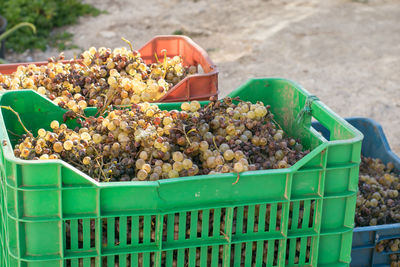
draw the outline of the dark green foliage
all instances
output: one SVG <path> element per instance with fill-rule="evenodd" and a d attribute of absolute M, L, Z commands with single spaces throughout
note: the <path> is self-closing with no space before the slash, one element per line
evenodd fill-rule
<path fill-rule="evenodd" d="M 0 14 L 8 19 L 8 29 L 20 22 L 29 22 L 34 24 L 37 29 L 37 34 L 33 34 L 31 30 L 27 28 L 19 30 L 9 37 L 6 42 L 7 48 L 12 49 L 17 52 L 22 52 L 28 49 L 33 48 L 45 50 L 47 46 L 56 46 L 59 48 L 65 48 L 64 44 L 71 39 L 72 35 L 68 33 L 63 33 L 52 36 L 51 32 L 54 28 L 75 23 L 77 22 L 79 16 L 88 15 L 96 16 L 102 12 L 89 4 L 84 4 L 79 0 L 0 0 Z"/>

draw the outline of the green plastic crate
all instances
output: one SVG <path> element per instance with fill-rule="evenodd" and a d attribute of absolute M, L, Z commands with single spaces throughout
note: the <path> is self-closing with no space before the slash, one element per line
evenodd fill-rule
<path fill-rule="evenodd" d="M 239 181 L 235 184 L 237 174 L 223 174 L 180 178 L 150 182 L 129 182 L 99 183 L 61 160 L 45 161 L 26 161 L 13 157 L 13 147 L 18 139 L 13 134 L 22 134 L 23 130 L 12 111 L 3 109 L 0 113 L 0 161 L 1 165 L 0 230 L 0 266 L 127 266 L 129 262 L 133 266 L 349 266 L 350 258 L 360 157 L 362 134 L 295 83 L 282 79 L 252 79 L 230 94 L 252 102 L 259 101 L 269 104 L 277 122 L 291 135 L 301 139 L 306 148 L 313 149 L 308 155 L 288 169 L 241 172 Z M 53 119 L 61 120 L 65 111 L 31 90 L 5 92 L 0 95 L 0 105 L 9 106 L 18 112 L 26 127 L 33 132 L 48 125 Z M 326 140 L 310 126 L 313 117 L 330 131 L 330 140 Z M 169 109 L 179 108 L 179 103 L 160 104 L 160 108 Z"/>

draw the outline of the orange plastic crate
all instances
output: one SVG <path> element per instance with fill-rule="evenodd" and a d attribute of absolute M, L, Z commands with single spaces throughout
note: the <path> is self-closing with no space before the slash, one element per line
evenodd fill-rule
<path fill-rule="evenodd" d="M 207 52 L 188 37 L 184 36 L 168 35 L 154 37 L 142 47 L 138 50 L 146 64 L 152 63 L 156 62 L 155 53 L 158 57 L 160 60 L 165 56 L 161 51 L 166 48 L 168 58 L 178 55 L 182 57 L 184 65 L 200 65 L 204 72 L 186 77 L 173 87 L 160 99 L 156 102 L 177 102 L 193 100 L 207 100 L 213 96 L 218 96 L 218 71 L 215 65 L 208 56 Z M 46 60 L 41 62 L 31 62 L 8 64 L 0 64 L 0 73 L 5 74 L 10 74 L 16 71 L 18 66 L 31 64 L 40 65 L 44 65 L 48 63 Z M 69 60 L 64 60 L 63 63 L 69 63 Z"/>

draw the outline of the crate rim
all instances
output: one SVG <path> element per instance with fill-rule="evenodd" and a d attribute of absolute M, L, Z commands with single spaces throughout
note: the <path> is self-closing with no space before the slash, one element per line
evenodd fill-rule
<path fill-rule="evenodd" d="M 0 136 L 6 137 L 1 141 L 3 146 L 4 156 L 6 159 L 11 160 L 21 165 L 40 165 L 44 164 L 61 165 L 79 174 L 83 178 L 90 182 L 98 187 L 107 187 L 107 188 L 124 186 L 145 187 L 158 187 L 164 184 L 169 184 L 184 181 L 195 180 L 216 179 L 207 175 L 201 175 L 160 180 L 156 181 L 135 181 L 113 182 L 98 182 L 94 179 L 70 164 L 60 159 L 54 160 L 25 160 L 15 157 L 8 134 L 5 128 L 0 128 Z M 335 119 L 340 120 L 343 126 L 354 133 L 354 137 L 348 139 L 331 141 L 327 140 L 314 130 L 311 126 L 307 127 L 303 125 L 307 130 L 312 131 L 322 143 L 313 149 L 304 157 L 288 168 L 282 169 L 274 169 L 250 171 L 240 173 L 240 178 L 245 178 L 249 176 L 269 174 L 290 174 L 300 169 L 307 161 L 315 156 L 322 151 L 327 149 L 330 145 L 339 144 L 344 144 L 358 142 L 364 138 L 361 132 L 339 116 L 325 105 L 318 100 L 311 103 L 327 110 Z M 312 95 L 301 86 L 291 80 L 280 78 L 252 78 L 230 93 L 228 97 L 255 81 L 264 81 L 277 80 L 287 82 L 298 89 L 302 93 L 307 96 Z M 38 95 L 56 107 L 62 109 L 48 98 L 41 95 L 33 89 L 16 90 L 0 92 L 0 100 L 5 95 L 25 92 L 29 92 Z M 225 174 L 215 174 L 219 177 L 231 177 L 234 182 L 237 178 L 238 173 L 227 173 Z M 3 108 L 0 113 L 0 122 L 4 123 L 3 114 Z M 158 105 L 169 104 L 167 103 L 153 103 Z M 181 102 L 173 102 L 176 104 Z"/>
<path fill-rule="evenodd" d="M 347 121 L 364 121 L 373 124 L 375 128 L 376 126 L 377 132 L 377 133 L 382 141 L 382 145 L 383 145 L 386 151 L 390 156 L 390 157 L 399 162 L 400 162 L 400 158 L 397 154 L 393 152 L 389 143 L 383 130 L 383 128 L 380 123 L 379 123 L 375 120 L 371 118 L 358 116 L 354 116 L 354 117 L 343 118 Z"/>

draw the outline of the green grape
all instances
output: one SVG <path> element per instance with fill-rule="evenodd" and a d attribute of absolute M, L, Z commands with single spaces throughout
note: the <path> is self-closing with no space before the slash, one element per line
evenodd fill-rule
<path fill-rule="evenodd" d="M 49 157 L 50 160 L 56 159 L 59 159 L 59 156 L 56 154 L 53 154 L 49 155 Z"/>
<path fill-rule="evenodd" d="M 227 165 L 223 165 L 221 169 L 222 174 L 223 173 L 227 173 L 231 171 L 231 168 Z"/>
<path fill-rule="evenodd" d="M 244 167 L 242 163 L 240 162 L 236 162 L 238 163 L 235 163 L 233 168 L 235 172 L 239 173 L 244 171 Z"/>
<path fill-rule="evenodd" d="M 246 114 L 247 118 L 248 118 L 252 120 L 256 117 L 256 113 L 254 111 L 250 111 Z"/>
<path fill-rule="evenodd" d="M 151 168 L 150 164 L 143 164 L 142 168 L 140 169 L 147 171 L 145 172 L 149 173 L 151 172 Z"/>
<path fill-rule="evenodd" d="M 174 170 L 170 170 L 168 173 L 168 177 L 171 178 L 175 178 L 179 177 L 179 175 L 178 171 Z"/>
<path fill-rule="evenodd" d="M 54 129 L 58 129 L 59 127 L 59 122 L 55 120 L 51 122 L 50 126 L 54 131 Z"/>
<path fill-rule="evenodd" d="M 38 135 L 41 137 L 45 137 L 47 132 L 46 131 L 45 129 L 41 128 L 38 130 Z"/>
<path fill-rule="evenodd" d="M 177 170 L 175 171 L 179 172 L 183 170 L 183 166 L 182 162 L 177 161 L 173 163 L 173 170 Z"/>
<path fill-rule="evenodd" d="M 192 101 L 190 104 L 190 111 L 192 112 L 196 112 L 199 108 L 200 110 L 201 106 L 199 102 L 197 101 Z"/>
<path fill-rule="evenodd" d="M 191 104 L 187 102 L 183 102 L 181 105 L 181 109 L 185 111 L 189 111 L 191 108 Z"/>
<path fill-rule="evenodd" d="M 193 164 L 192 160 L 188 159 L 184 159 L 182 163 L 184 169 L 188 170 L 188 169 L 192 168 Z"/>
<path fill-rule="evenodd" d="M 163 122 L 163 123 L 165 126 L 169 125 L 173 123 L 173 119 L 170 117 L 164 117 Z"/>
<path fill-rule="evenodd" d="M 262 106 L 260 106 L 256 108 L 255 111 L 255 115 L 258 117 L 264 117 L 268 112 L 266 108 Z"/>
<path fill-rule="evenodd" d="M 147 160 L 148 158 L 148 153 L 145 151 L 141 151 L 139 155 L 139 159 L 140 158 L 144 160 Z"/>
<path fill-rule="evenodd" d="M 116 130 L 116 127 L 114 123 L 110 123 L 107 125 L 107 129 L 110 131 L 112 131 Z"/>
<path fill-rule="evenodd" d="M 236 130 L 234 125 L 229 125 L 226 129 L 226 133 L 229 135 L 233 136 L 236 135 Z"/>
<path fill-rule="evenodd" d="M 221 152 L 222 153 L 223 153 L 228 150 L 230 149 L 229 145 L 225 143 L 224 143 L 220 145 L 219 149 Z"/>
<path fill-rule="evenodd" d="M 266 138 L 265 137 L 261 137 L 263 138 L 260 138 L 259 143 L 260 146 L 264 146 L 267 145 L 268 142 Z"/>
<path fill-rule="evenodd" d="M 162 166 L 164 162 L 161 160 L 156 160 L 154 164 L 156 166 L 162 167 Z"/>
<path fill-rule="evenodd" d="M 113 144 L 111 148 L 111 150 L 117 153 L 119 153 L 121 148 L 121 145 L 117 142 L 113 143 Z"/>
<path fill-rule="evenodd" d="M 206 141 L 201 141 L 199 144 L 199 150 L 204 152 L 204 151 L 208 150 L 209 146 L 208 142 Z"/>
<path fill-rule="evenodd" d="M 234 159 L 235 155 L 235 153 L 231 150 L 229 149 L 225 151 L 223 155 L 225 160 L 230 161 Z"/>
<path fill-rule="evenodd" d="M 143 165 L 147 163 L 142 159 L 140 158 L 138 159 L 137 159 L 135 164 L 136 168 L 140 170 L 141 168 L 142 170 Z"/>
<path fill-rule="evenodd" d="M 70 150 L 73 148 L 73 142 L 69 140 L 68 140 L 66 141 L 65 141 L 63 145 L 64 149 L 69 151 Z"/>
<path fill-rule="evenodd" d="M 257 136 L 253 136 L 251 140 L 252 143 L 256 146 L 258 146 L 260 142 L 260 138 Z"/>
<path fill-rule="evenodd" d="M 275 157 L 277 161 L 278 159 L 278 161 L 282 159 L 283 159 L 284 155 L 283 151 L 281 150 L 277 150 L 275 153 Z"/>
<path fill-rule="evenodd" d="M 156 181 L 160 179 L 160 174 L 158 173 L 153 172 L 150 176 L 149 179 L 151 181 Z"/>
<path fill-rule="evenodd" d="M 48 154 L 44 154 L 40 156 L 39 159 L 42 160 L 48 160 L 49 159 L 49 155 Z"/>
<path fill-rule="evenodd" d="M 64 148 L 63 149 L 63 144 L 60 142 L 55 142 L 53 145 L 53 150 L 57 153 L 58 153 L 62 152 Z"/>
<path fill-rule="evenodd" d="M 248 130 L 246 130 L 243 132 L 243 136 L 244 134 L 248 139 L 252 138 L 252 132 Z"/>
<path fill-rule="evenodd" d="M 235 156 L 234 156 L 237 161 L 239 161 L 242 157 L 243 159 L 244 155 L 242 151 L 239 150 L 235 152 Z"/>
<path fill-rule="evenodd" d="M 213 156 L 213 152 L 210 151 L 212 150 L 207 150 L 203 152 L 203 159 L 206 160 L 210 157 Z"/>
<path fill-rule="evenodd" d="M 216 158 L 213 156 L 209 157 L 208 157 L 206 161 L 208 168 L 214 168 L 216 165 Z"/>
<path fill-rule="evenodd" d="M 93 140 L 95 143 L 96 144 L 100 144 L 102 140 L 102 136 L 101 135 L 96 133 L 96 134 L 93 135 Z"/>
<path fill-rule="evenodd" d="M 92 140 L 91 139 L 91 137 L 89 133 L 85 132 L 84 131 L 81 135 L 81 139 L 88 141 Z"/>
<path fill-rule="evenodd" d="M 215 159 L 215 161 L 216 165 L 220 165 L 224 164 L 224 157 L 220 155 L 218 155 Z"/>
<path fill-rule="evenodd" d="M 242 134 L 240 137 L 240 141 L 245 142 L 247 142 L 248 141 L 248 137 L 246 135 Z"/>
<path fill-rule="evenodd" d="M 43 151 L 41 146 L 40 145 L 36 145 L 35 148 L 35 153 L 39 155 L 39 154 L 43 153 L 41 152 Z"/>
<path fill-rule="evenodd" d="M 145 170 L 141 169 L 142 170 L 139 170 L 137 174 L 137 178 L 141 181 L 147 180 L 146 179 L 148 175 L 148 174 Z"/>
<path fill-rule="evenodd" d="M 153 173 L 157 173 L 157 174 L 161 175 L 163 171 L 161 166 L 155 166 L 153 169 Z"/>
<path fill-rule="evenodd" d="M 85 157 L 84 157 L 82 161 L 84 165 L 89 165 L 91 162 L 91 158 L 87 156 Z"/>
<path fill-rule="evenodd" d="M 42 95 L 46 95 L 46 91 L 45 87 L 41 86 L 39 88 L 38 86 L 37 92 Z"/>
<path fill-rule="evenodd" d="M 176 162 L 180 162 L 184 160 L 184 157 L 182 153 L 178 151 L 177 152 L 173 152 L 172 155 L 173 160 Z"/>
<path fill-rule="evenodd" d="M 211 132 L 206 132 L 203 137 L 204 137 L 205 140 L 212 140 L 214 136 Z"/>
<path fill-rule="evenodd" d="M 172 171 L 172 165 L 168 163 L 164 163 L 162 166 L 162 170 L 164 173 L 168 173 L 171 169 Z"/>
<path fill-rule="evenodd" d="M 248 162 L 247 159 L 243 158 L 241 158 L 238 162 L 242 163 L 244 167 L 245 166 L 248 166 Z"/>
<path fill-rule="evenodd" d="M 26 148 L 23 148 L 21 151 L 21 157 L 26 158 L 29 156 L 30 150 Z"/>
<path fill-rule="evenodd" d="M 283 138 L 281 133 L 279 132 L 278 132 L 274 135 L 273 139 L 276 141 L 279 141 L 283 139 L 281 138 Z"/>

